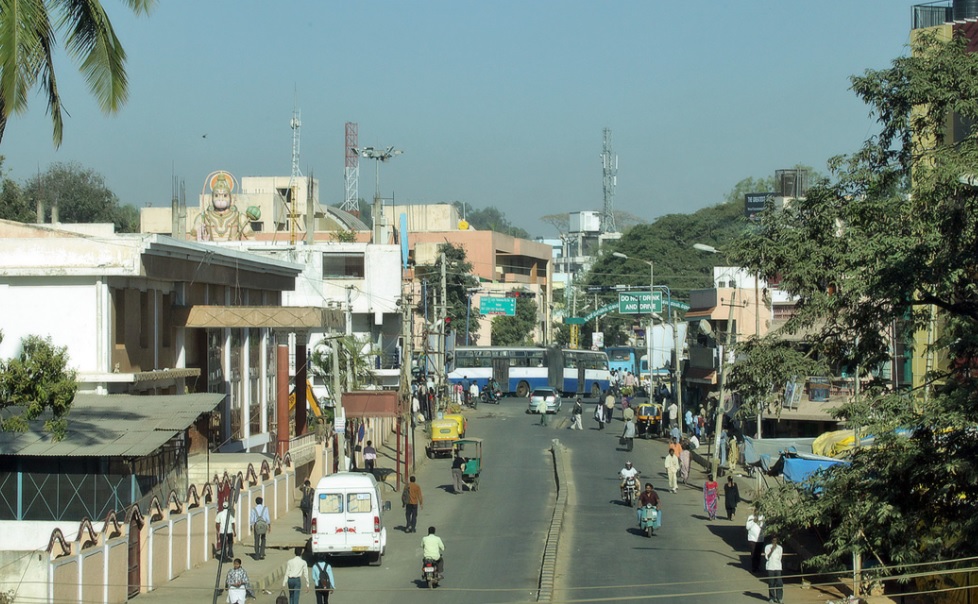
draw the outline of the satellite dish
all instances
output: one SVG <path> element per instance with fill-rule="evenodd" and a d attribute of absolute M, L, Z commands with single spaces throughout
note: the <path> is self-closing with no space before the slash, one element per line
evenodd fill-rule
<path fill-rule="evenodd" d="M 698 327 L 701 332 L 707 335 L 713 334 L 713 330 L 711 326 L 708 321 L 704 320 L 700 320 L 698 323 Z"/>

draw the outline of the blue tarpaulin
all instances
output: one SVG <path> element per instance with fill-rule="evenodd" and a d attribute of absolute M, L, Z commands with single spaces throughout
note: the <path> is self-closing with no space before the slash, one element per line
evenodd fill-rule
<path fill-rule="evenodd" d="M 815 438 L 790 438 L 756 439 L 744 437 L 744 460 L 747 465 L 758 465 L 767 473 L 778 461 L 782 453 L 787 452 L 808 454 L 812 453 L 812 444 Z"/>
<path fill-rule="evenodd" d="M 813 474 L 823 469 L 839 464 L 848 464 L 848 462 L 833 458 L 809 454 L 791 453 L 782 455 L 783 463 L 783 476 L 786 481 L 797 482 L 803 482 Z"/>

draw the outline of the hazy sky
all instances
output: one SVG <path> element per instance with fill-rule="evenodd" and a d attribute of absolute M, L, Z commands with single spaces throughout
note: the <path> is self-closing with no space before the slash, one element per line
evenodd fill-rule
<path fill-rule="evenodd" d="M 124 204 L 168 206 L 173 175 L 186 182 L 188 201 L 193 204 L 207 174 L 221 168 L 242 176 L 288 175 L 291 170 L 291 115 L 296 101 L 302 117 L 300 168 L 321 180 L 321 202 L 333 204 L 344 199 L 344 123 L 358 122 L 360 146 L 394 146 L 405 153 L 380 167 L 381 194 L 402 203 L 464 201 L 478 208 L 494 206 L 535 235 L 554 236 L 557 231 L 538 220 L 544 214 L 602 208 L 602 130 L 608 126 L 619 162 L 616 207 L 650 221 L 664 214 L 691 211 L 720 202 L 737 181 L 805 163 L 823 171 L 828 157 L 854 151 L 877 127 L 849 88 L 849 76 L 885 66 L 907 52 L 913 2 L 905 0 L 744 0 L 740 1 L 580 0 L 374 0 L 362 2 L 319 0 L 162 0 L 149 17 L 134 18 L 117 0 L 102 0 L 128 53 L 129 102 L 117 116 L 102 116 L 72 61 L 62 54 L 56 68 L 66 116 L 63 147 L 55 151 L 43 95 L 32 94 L 28 113 L 10 120 L 0 149 L 8 175 L 20 182 L 55 162 L 77 162 L 102 174 Z M 361 159 L 360 197 L 374 197 L 375 162 Z"/>

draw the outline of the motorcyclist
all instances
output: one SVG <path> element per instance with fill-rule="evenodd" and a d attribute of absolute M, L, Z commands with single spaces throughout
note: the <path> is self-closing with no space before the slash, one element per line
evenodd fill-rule
<path fill-rule="evenodd" d="M 477 405 L 477 400 L 479 396 L 479 389 L 477 381 L 473 380 L 470 385 L 469 396 L 469 404 L 473 406 Z"/>
<path fill-rule="evenodd" d="M 494 377 L 490 377 L 487 384 L 490 400 L 494 401 L 498 399 L 500 392 L 499 386 L 497 382 Z"/>
<path fill-rule="evenodd" d="M 644 509 L 648 504 L 654 506 L 657 510 L 658 517 L 657 518 L 656 527 L 661 526 L 661 509 L 660 500 L 651 482 L 647 482 L 643 491 L 639 497 L 639 506 L 637 512 L 637 517 L 640 524 L 643 521 Z"/>
<path fill-rule="evenodd" d="M 428 534 L 422 538 L 422 545 L 423 559 L 430 559 L 435 560 L 437 579 L 443 579 L 443 572 L 444 568 L 443 555 L 445 548 L 443 541 L 436 534 L 436 529 L 433 525 L 428 528 Z"/>
<path fill-rule="evenodd" d="M 634 468 L 631 461 L 626 461 L 625 467 L 620 470 L 619 475 L 621 479 L 620 489 L 624 498 L 625 485 L 628 479 L 631 478 L 637 480 L 640 474 L 638 469 Z"/>

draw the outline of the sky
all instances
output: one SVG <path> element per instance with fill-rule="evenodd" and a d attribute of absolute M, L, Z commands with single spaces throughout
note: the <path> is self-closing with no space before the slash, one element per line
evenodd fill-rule
<path fill-rule="evenodd" d="M 703 0 L 696 2 L 649 0 L 373 0 L 369 2 L 318 0 L 161 0 L 149 16 L 134 16 L 119 0 L 101 0 L 128 55 L 129 100 L 118 115 L 102 115 L 73 60 L 61 52 L 55 59 L 65 116 L 63 146 L 55 150 L 44 95 L 32 93 L 27 112 L 10 119 L 0 147 L 5 175 L 21 183 L 57 162 L 73 162 L 101 174 L 123 204 L 169 206 L 175 177 L 186 186 L 188 203 L 194 203 L 208 173 L 223 168 L 236 177 L 290 175 L 292 163 L 292 111 L 297 108 L 301 116 L 299 168 L 319 179 L 322 204 L 344 201 L 344 123 L 357 122 L 360 146 L 395 147 L 404 153 L 379 166 L 380 195 L 399 204 L 461 201 L 474 208 L 494 207 L 535 236 L 558 236 L 542 215 L 603 208 L 602 131 L 608 127 L 619 164 L 614 207 L 649 222 L 664 214 L 685 213 L 720 203 L 740 179 L 772 177 L 776 170 L 802 164 L 824 172 L 829 157 L 853 152 L 878 129 L 874 118 L 850 90 L 849 76 L 884 67 L 907 52 L 913 2 L 905 0 Z M 376 189 L 377 162 L 361 158 L 359 197 L 372 200 Z"/>

